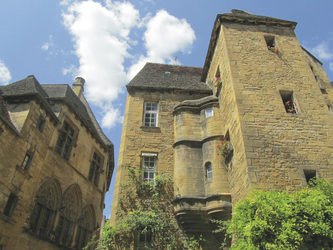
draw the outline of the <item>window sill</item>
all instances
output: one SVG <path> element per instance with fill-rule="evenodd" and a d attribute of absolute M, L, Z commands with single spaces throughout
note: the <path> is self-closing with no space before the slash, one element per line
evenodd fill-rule
<path fill-rule="evenodd" d="M 23 169 L 18 165 L 16 165 L 16 170 L 26 177 L 28 179 L 32 178 L 32 177 L 28 172 L 28 171 Z"/>
<path fill-rule="evenodd" d="M 151 132 L 160 133 L 161 131 L 160 127 L 155 127 L 141 126 L 140 129 L 145 132 Z"/>

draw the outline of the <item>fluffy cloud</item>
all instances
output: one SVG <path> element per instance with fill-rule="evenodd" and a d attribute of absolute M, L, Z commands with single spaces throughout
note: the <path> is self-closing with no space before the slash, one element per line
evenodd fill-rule
<path fill-rule="evenodd" d="M 66 69 L 63 69 L 63 74 L 76 73 L 86 79 L 85 93 L 88 100 L 100 108 L 104 114 L 102 121 L 102 126 L 110 128 L 122 120 L 119 110 L 113 104 L 124 90 L 125 85 L 144 65 L 147 61 L 163 63 L 172 63 L 173 59 L 173 54 L 180 51 L 184 53 L 189 53 L 191 45 L 195 39 L 195 35 L 190 25 L 184 20 L 180 20 L 163 10 L 159 11 L 153 18 L 149 15 L 141 19 L 138 11 L 130 2 L 114 2 L 111 0 L 105 0 L 105 6 L 99 3 L 90 0 L 86 1 L 68 1 L 64 0 L 61 4 L 67 8 L 62 14 L 64 24 L 72 36 L 74 42 L 75 52 L 79 60 L 79 67 L 70 66 Z M 134 31 L 138 34 L 141 30 L 146 28 L 143 38 L 139 41 L 134 41 L 130 39 L 130 34 Z M 141 53 L 134 53 L 133 46 L 139 46 L 143 40 L 147 52 Z M 125 67 L 125 62 L 129 59 L 134 61 L 133 65 Z"/>
<path fill-rule="evenodd" d="M 11 79 L 11 75 L 9 70 L 6 66 L 4 62 L 1 59 L 0 61 L 0 85 L 3 85 L 8 84 Z"/>
<path fill-rule="evenodd" d="M 320 60 L 332 60 L 333 58 L 333 52 L 329 50 L 331 49 L 330 48 L 326 42 L 323 42 L 317 45 L 313 48 L 311 50 L 315 56 L 316 55 Z"/>
<path fill-rule="evenodd" d="M 179 19 L 171 15 L 164 10 L 160 10 L 156 15 L 147 22 L 147 29 L 144 35 L 144 41 L 147 52 L 147 56 L 141 55 L 135 64 L 132 65 L 129 71 L 130 78 L 134 77 L 143 66 L 147 62 L 167 63 L 172 64 L 177 63 L 174 56 L 176 52 L 190 53 L 191 46 L 195 39 L 195 34 L 189 23 L 187 23 L 185 19 Z"/>

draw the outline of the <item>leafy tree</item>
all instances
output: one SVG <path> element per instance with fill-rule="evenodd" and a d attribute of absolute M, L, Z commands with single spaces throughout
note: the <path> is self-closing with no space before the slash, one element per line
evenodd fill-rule
<path fill-rule="evenodd" d="M 251 193 L 245 198 L 236 204 L 233 211 L 233 216 L 227 230 L 230 235 L 233 236 L 232 249 L 310 249 L 333 249 L 333 186 L 328 182 L 320 179 L 310 183 L 309 187 L 302 190 L 290 193 L 274 191 L 255 191 Z M 220 230 L 223 230 L 223 223 L 219 223 Z"/>
<path fill-rule="evenodd" d="M 128 166 L 127 170 L 129 181 L 121 184 L 123 196 L 119 200 L 119 206 L 116 213 L 120 219 L 113 227 L 108 223 L 103 229 L 103 234 L 97 245 L 97 249 L 129 249 L 133 248 L 134 244 L 140 244 L 140 248 L 147 249 L 198 249 L 199 241 L 193 238 L 188 238 L 179 227 L 174 215 L 174 210 L 172 202 L 173 198 L 173 180 L 169 174 L 156 175 L 154 181 L 142 181 L 142 172 L 134 170 L 133 168 Z M 149 238 L 149 242 L 144 244 L 139 242 L 140 234 Z"/>

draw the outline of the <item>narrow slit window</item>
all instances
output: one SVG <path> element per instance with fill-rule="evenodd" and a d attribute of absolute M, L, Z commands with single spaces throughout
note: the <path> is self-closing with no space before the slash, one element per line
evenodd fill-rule
<path fill-rule="evenodd" d="M 30 154 L 26 153 L 26 154 L 23 161 L 21 165 L 21 167 L 23 170 L 27 170 L 30 164 L 31 160 L 31 158 L 32 158 Z"/>
<path fill-rule="evenodd" d="M 213 175 L 212 166 L 211 162 L 207 162 L 205 165 L 206 173 L 206 178 L 207 180 L 211 180 Z"/>
<path fill-rule="evenodd" d="M 298 109 L 296 103 L 296 101 L 294 99 L 293 92 L 289 91 L 280 91 L 281 96 L 285 109 L 287 113 L 298 113 Z"/>
<path fill-rule="evenodd" d="M 46 120 L 41 115 L 39 118 L 36 126 L 39 131 L 42 132 L 43 132 Z"/>
<path fill-rule="evenodd" d="M 3 212 L 4 215 L 9 216 L 12 214 L 16 204 L 18 198 L 15 194 L 11 193 L 8 198 L 5 208 Z"/>

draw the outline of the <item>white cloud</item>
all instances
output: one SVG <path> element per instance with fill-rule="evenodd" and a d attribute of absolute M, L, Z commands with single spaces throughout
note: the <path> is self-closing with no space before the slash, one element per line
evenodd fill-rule
<path fill-rule="evenodd" d="M 82 77 L 86 80 L 85 89 L 85 93 L 88 100 L 103 110 L 104 114 L 102 121 L 102 126 L 109 128 L 122 121 L 119 110 L 112 105 L 117 99 L 119 95 L 124 89 L 125 84 L 142 68 L 147 61 L 162 63 L 172 63 L 176 52 L 190 53 L 190 49 L 192 44 L 195 39 L 195 35 L 190 25 L 183 19 L 179 19 L 168 14 L 165 10 L 161 10 L 152 18 L 149 13 L 145 18 L 140 18 L 139 12 L 130 2 L 114 2 L 111 0 L 105 0 L 105 6 L 97 2 L 91 0 L 83 1 L 69 1 L 63 0 L 62 4 L 67 6 L 63 14 L 63 21 L 65 26 L 73 37 L 75 52 L 79 59 L 79 66 L 77 70 L 78 75 Z M 142 41 L 134 41 L 130 39 L 129 35 L 135 29 L 136 32 L 140 32 L 140 28 L 146 28 Z M 144 41 L 146 50 L 145 55 L 139 53 L 131 54 L 134 50 L 131 46 L 140 46 L 139 42 Z M 137 58 L 127 73 L 124 64 L 125 60 L 129 59 Z M 63 69 L 63 74 L 72 74 L 76 72 L 75 67 L 71 65 L 68 69 Z"/>
<path fill-rule="evenodd" d="M 41 49 L 45 51 L 49 50 L 50 47 L 54 45 L 53 38 L 53 37 L 51 34 L 49 37 L 49 41 L 44 43 L 41 48 L 43 48 Z"/>
<path fill-rule="evenodd" d="M 333 58 L 333 53 L 330 48 L 326 42 L 323 42 L 317 45 L 313 48 L 311 50 L 313 54 L 321 60 L 332 60 Z"/>
<path fill-rule="evenodd" d="M 0 61 L 0 85 L 4 85 L 8 84 L 11 79 L 11 75 L 9 70 L 6 66 L 4 62 L 1 59 Z"/>
<path fill-rule="evenodd" d="M 185 19 L 179 19 L 171 15 L 164 10 L 160 10 L 155 16 L 148 21 L 147 25 L 147 29 L 144 35 L 144 40 L 147 51 L 147 56 L 140 56 L 136 63 L 130 67 L 129 74 L 130 78 L 134 77 L 146 62 L 167 63 L 176 64 L 175 55 L 176 52 L 190 53 L 191 46 L 196 38 L 194 32 L 189 23 L 187 23 Z"/>
<path fill-rule="evenodd" d="M 75 2 L 68 7 L 66 12 L 63 13 L 64 24 L 72 35 L 75 43 L 75 52 L 79 59 L 80 64 L 78 72 L 86 81 L 86 95 L 87 99 L 104 110 L 107 108 L 106 116 L 103 120 L 104 127 L 111 127 L 120 120 L 118 110 L 112 106 L 112 102 L 118 97 L 127 81 L 127 77 L 123 65 L 125 59 L 131 55 L 127 51 L 130 47 L 130 43 L 129 34 L 132 28 L 135 27 L 139 19 L 139 12 L 134 8 L 132 4 L 126 2 L 122 3 L 117 2 L 115 3 L 108 1 L 106 7 L 97 2 L 89 1 Z M 63 73 L 69 73 L 66 69 Z"/>
<path fill-rule="evenodd" d="M 78 70 L 75 66 L 76 65 L 71 65 L 67 68 L 63 68 L 62 70 L 62 74 L 65 75 L 71 74 L 73 78 L 75 78 L 79 75 L 79 71 Z"/>

